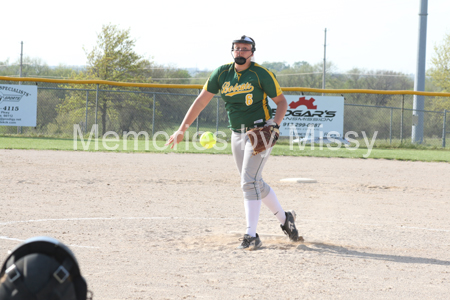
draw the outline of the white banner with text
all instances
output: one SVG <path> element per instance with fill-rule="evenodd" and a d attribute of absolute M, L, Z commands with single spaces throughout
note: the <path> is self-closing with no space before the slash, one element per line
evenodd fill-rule
<path fill-rule="evenodd" d="M 25 126 L 36 127 L 37 109 L 37 86 L 29 85 L 0 85 L 0 126 Z"/>
<path fill-rule="evenodd" d="M 292 129 L 299 138 L 303 138 L 313 127 L 314 133 L 316 137 L 322 136 L 326 138 L 328 134 L 335 137 L 338 133 L 342 138 L 343 134 L 344 114 L 344 97 L 328 96 L 323 96 L 285 95 L 287 101 L 288 107 L 286 114 L 280 126 L 280 136 L 290 136 Z M 270 99 L 269 104 L 275 114 L 277 105 Z"/>

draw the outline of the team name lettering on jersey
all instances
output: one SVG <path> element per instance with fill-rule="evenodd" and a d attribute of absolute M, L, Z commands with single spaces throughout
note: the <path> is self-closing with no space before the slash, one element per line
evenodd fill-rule
<path fill-rule="evenodd" d="M 222 94 L 224 94 L 227 96 L 233 96 L 239 94 L 247 93 L 253 91 L 254 89 L 253 85 L 252 84 L 247 82 L 247 83 L 240 84 L 240 85 L 236 83 L 234 86 L 231 86 L 229 81 L 227 82 L 225 82 L 222 86 Z"/>

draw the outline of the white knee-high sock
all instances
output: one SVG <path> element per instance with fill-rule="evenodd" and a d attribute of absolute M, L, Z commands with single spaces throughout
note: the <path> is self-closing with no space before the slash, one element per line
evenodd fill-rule
<path fill-rule="evenodd" d="M 261 204 L 261 200 L 244 200 L 245 211 L 246 215 L 247 227 L 246 234 L 251 235 L 249 236 L 255 237 L 256 235 L 256 228 L 258 223 L 260 211 Z"/>
<path fill-rule="evenodd" d="M 279 220 L 280 224 L 284 225 L 286 219 L 285 212 L 281 206 L 279 202 L 275 193 L 271 187 L 269 193 L 266 197 L 262 199 L 262 201 L 272 212 L 277 218 Z"/>

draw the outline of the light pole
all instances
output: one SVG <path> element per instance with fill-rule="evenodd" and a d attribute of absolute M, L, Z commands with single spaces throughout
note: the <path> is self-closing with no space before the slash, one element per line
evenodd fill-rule
<path fill-rule="evenodd" d="M 324 50 L 323 67 L 323 76 L 322 85 L 322 89 L 325 89 L 326 83 L 326 38 L 327 30 L 325 27 L 324 44 Z M 322 97 L 323 96 L 326 94 L 322 93 Z"/>
<path fill-rule="evenodd" d="M 427 22 L 427 12 L 428 0 L 421 0 L 420 6 L 419 19 L 419 33 L 418 50 L 416 74 L 415 73 L 414 91 L 425 91 L 425 75 L 426 53 L 426 44 Z M 417 143 L 421 144 L 423 142 L 424 122 L 424 96 L 414 95 L 413 110 L 413 117 L 412 132 L 411 139 L 412 143 Z"/>

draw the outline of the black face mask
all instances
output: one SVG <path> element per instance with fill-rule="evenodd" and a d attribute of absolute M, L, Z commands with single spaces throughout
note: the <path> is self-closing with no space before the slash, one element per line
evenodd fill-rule
<path fill-rule="evenodd" d="M 241 56 L 237 56 L 239 57 L 235 57 L 234 60 L 236 64 L 240 65 L 244 65 L 246 63 L 247 59 L 250 59 L 251 55 L 249 58 L 245 58 Z M 233 53 L 231 53 L 232 57 L 233 55 Z M 253 55 L 253 50 L 252 53 Z M 233 52 L 233 48 L 232 51 Z"/>
<path fill-rule="evenodd" d="M 234 58 L 235 63 L 239 65 L 244 65 L 246 63 L 247 59 L 241 56 L 237 56 L 239 57 Z"/>
<path fill-rule="evenodd" d="M 250 57 L 249 58 L 241 57 L 243 56 L 239 56 L 234 58 L 234 62 L 238 64 L 238 65 L 242 65 L 245 64 Z"/>

